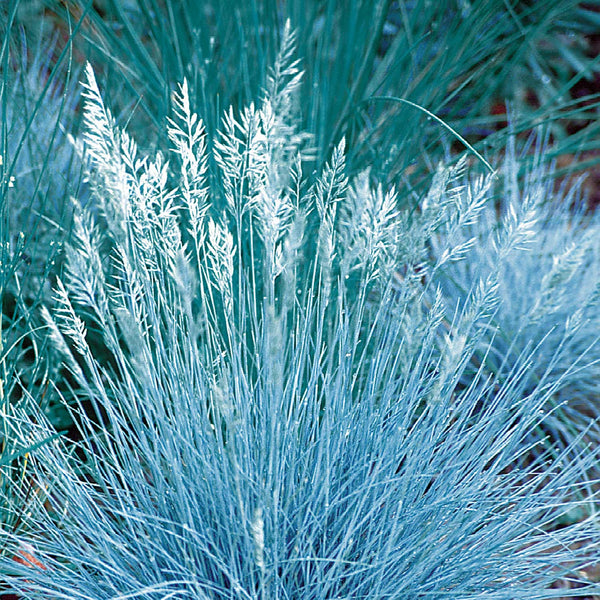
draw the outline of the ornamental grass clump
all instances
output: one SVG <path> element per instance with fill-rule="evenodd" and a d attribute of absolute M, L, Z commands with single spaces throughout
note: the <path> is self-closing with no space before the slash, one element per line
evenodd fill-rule
<path fill-rule="evenodd" d="M 44 315 L 56 351 L 62 356 L 77 405 L 71 408 L 81 439 L 74 445 L 55 438 L 43 416 L 17 412 L 9 419 L 16 444 L 32 447 L 28 470 L 38 492 L 28 499 L 25 533 L 0 532 L 2 543 L 15 557 L 27 542 L 37 562 L 6 560 L 0 564 L 11 589 L 28 599 L 280 599 L 385 598 L 535 599 L 586 595 L 595 587 L 588 577 L 597 559 L 598 529 L 593 516 L 559 527 L 565 513 L 593 500 L 590 484 L 579 478 L 598 457 L 598 450 L 578 443 L 550 450 L 535 433 L 548 417 L 544 409 L 571 369 L 555 373 L 531 344 L 489 367 L 475 355 L 485 346 L 498 309 L 499 281 L 496 271 L 478 278 L 451 309 L 440 293 L 446 266 L 467 256 L 475 241 L 460 236 L 477 222 L 490 196 L 494 175 L 464 179 L 465 162 L 440 169 L 418 212 L 400 211 L 400 191 L 375 185 L 368 172 L 347 179 L 343 138 L 320 174 L 304 174 L 303 157 L 311 155 L 311 139 L 298 129 L 294 108 L 300 73 L 292 56 L 293 36 L 287 26 L 280 53 L 260 102 L 240 112 L 226 111 L 217 139 L 207 139 L 201 119 L 192 112 L 185 80 L 173 95 L 175 110 L 167 125 L 172 155 L 144 156 L 105 106 L 91 68 L 86 67 L 84 138 L 92 201 L 77 210 L 63 275 L 56 285 L 54 307 Z M 498 232 L 489 250 L 500 264 L 536 232 L 529 219 L 517 217 Z M 559 324 L 566 343 L 574 333 L 569 322 Z M 532 386 L 529 374 L 534 367 L 542 373 Z M 551 361 L 563 360 L 559 343 Z"/>
<path fill-rule="evenodd" d="M 28 509 L 26 499 L 39 492 L 28 475 L 28 458 L 33 449 L 11 433 L 20 409 L 16 407 L 25 396 L 34 396 L 44 407 L 53 424 L 61 425 L 60 416 L 67 412 L 49 402 L 48 365 L 44 362 L 45 342 L 39 337 L 38 307 L 52 292 L 50 281 L 67 213 L 64 198 L 76 190 L 78 178 L 74 149 L 67 143 L 64 116 L 75 110 L 77 95 L 66 70 L 51 60 L 57 45 L 47 40 L 31 46 L 19 36 L 16 53 L 11 52 L 16 37 L 2 31 L 0 38 L 0 487 L 0 530 L 12 532 L 23 531 Z M 9 29 L 14 16 L 5 2 L 0 7 L 0 30 Z M 0 543 L 0 554 L 8 556 L 5 545 Z M 0 577 L 0 591 L 5 578 Z"/>
<path fill-rule="evenodd" d="M 542 161 L 548 147 L 540 137 L 532 136 L 523 149 L 521 159 L 529 158 L 532 163 L 520 177 L 514 139 L 507 148 L 508 156 L 495 183 L 500 200 L 487 204 L 477 220 L 458 231 L 455 244 L 469 244 L 464 260 L 447 262 L 440 278 L 443 299 L 448 310 L 461 303 L 478 280 L 494 275 L 497 281 L 498 304 L 482 346 L 476 354 L 481 362 L 485 356 L 486 368 L 495 373 L 503 362 L 517 361 L 527 345 L 536 345 L 537 364 L 528 369 L 529 386 L 534 388 L 544 376 L 562 382 L 547 407 L 552 413 L 542 426 L 554 444 L 565 445 L 585 431 L 584 442 L 600 443 L 598 427 L 594 422 L 600 407 L 597 389 L 600 360 L 598 341 L 600 286 L 600 214 L 586 210 L 579 181 L 555 191 L 551 167 Z M 507 227 L 518 218 L 531 222 L 531 234 L 523 244 L 512 248 L 500 263 L 494 253 L 498 227 Z M 432 237 L 432 254 L 440 258 L 446 250 L 446 237 L 442 235 Z M 560 360 L 555 359 L 560 348 Z M 479 363 L 475 360 L 471 372 Z"/>

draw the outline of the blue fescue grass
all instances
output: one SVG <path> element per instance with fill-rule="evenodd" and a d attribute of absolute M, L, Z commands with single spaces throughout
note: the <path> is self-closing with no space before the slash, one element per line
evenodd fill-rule
<path fill-rule="evenodd" d="M 547 368 L 553 378 L 563 378 L 563 384 L 552 401 L 556 410 L 544 426 L 551 429 L 554 442 L 573 438 L 573 432 L 587 428 L 600 406 L 596 386 L 600 359 L 598 311 L 599 274 L 598 215 L 586 210 L 578 181 L 555 192 L 549 164 L 543 164 L 546 146 L 539 137 L 532 138 L 522 151 L 533 163 L 524 176 L 517 173 L 517 166 L 521 161 L 515 154 L 514 140 L 507 148 L 507 158 L 498 182 L 499 200 L 487 206 L 479 220 L 463 230 L 456 239 L 456 243 L 469 246 L 462 261 L 449 262 L 444 269 L 443 296 L 449 308 L 457 304 L 479 279 L 495 272 L 498 280 L 498 306 L 485 347 L 487 367 L 495 371 L 510 355 L 516 358 L 527 345 L 538 345 L 538 355 L 543 358 L 538 367 L 529 370 L 530 385 L 535 386 Z M 531 223 L 531 234 L 524 244 L 512 250 L 500 265 L 495 258 L 494 247 L 498 228 L 516 219 L 520 216 Z M 553 358 L 560 348 L 561 360 Z M 434 254 L 440 256 L 434 240 Z M 597 443 L 598 431 L 593 436 Z"/>
<path fill-rule="evenodd" d="M 471 279 L 456 302 L 447 303 L 442 293 L 449 267 L 474 251 L 469 232 L 484 216 L 497 176 L 466 178 L 464 160 L 454 167 L 441 167 L 414 215 L 399 209 L 398 191 L 373 184 L 368 172 L 348 178 L 343 138 L 320 174 L 304 175 L 302 158 L 313 146 L 292 110 L 298 89 L 298 68 L 292 57 L 293 33 L 285 27 L 281 53 L 259 104 L 225 114 L 219 136 L 211 141 L 190 106 L 187 81 L 173 95 L 175 110 L 167 126 L 172 155 L 143 156 L 104 104 L 91 67 L 86 68 L 84 141 L 93 203 L 77 209 L 63 276 L 56 285 L 54 311 L 44 310 L 49 333 L 68 370 L 78 406 L 71 408 L 82 438 L 75 446 L 59 439 L 41 445 L 28 459 L 36 493 L 28 500 L 25 533 L 0 532 L 9 558 L 32 546 L 38 563 L 22 564 L 6 558 L 0 564 L 12 588 L 28 599 L 306 598 L 373 598 L 536 599 L 585 596 L 598 589 L 587 577 L 597 562 L 598 535 L 592 482 L 580 478 L 598 459 L 598 447 L 586 445 L 586 429 L 564 447 L 551 446 L 537 434 L 549 418 L 549 404 L 578 365 L 564 349 L 574 335 L 569 321 L 560 321 L 565 342 L 547 354 L 542 340 L 501 350 L 497 320 L 502 310 L 502 267 L 536 235 L 535 224 L 526 210 L 505 222 L 487 249 L 497 268 Z M 17 413 L 6 420 L 16 444 L 27 448 L 53 433 L 42 414 Z M 564 524 L 564 516 L 578 508 L 587 508 L 588 517 Z M 87 340 L 91 330 L 101 333 L 105 355 Z"/>
<path fill-rule="evenodd" d="M 67 209 L 64 199 L 77 190 L 77 160 L 72 147 L 66 141 L 64 113 L 69 114 L 67 128 L 71 125 L 78 94 L 60 57 L 51 59 L 57 49 L 56 40 L 43 39 L 31 46 L 26 37 L 17 35 L 13 29 L 18 2 L 10 2 L 0 6 L 2 35 L 0 50 L 0 385 L 0 484 L 3 493 L 0 502 L 0 527 L 7 531 L 20 531 L 32 488 L 26 472 L 29 453 L 34 447 L 21 445 L 12 434 L 8 415 L 15 415 L 16 405 L 28 392 L 47 407 L 47 364 L 43 362 L 45 343 L 39 334 L 38 305 L 51 295 L 50 277 L 65 229 Z M 66 48 L 61 58 L 67 58 Z"/>

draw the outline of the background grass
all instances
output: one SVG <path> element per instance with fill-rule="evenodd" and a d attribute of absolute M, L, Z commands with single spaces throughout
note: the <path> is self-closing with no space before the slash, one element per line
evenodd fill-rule
<path fill-rule="evenodd" d="M 198 107 L 210 134 L 214 133 L 222 111 L 231 104 L 240 107 L 257 98 L 278 44 L 278 32 L 287 17 L 298 31 L 298 52 L 306 73 L 301 100 L 305 129 L 315 135 L 317 164 L 321 164 L 342 134 L 349 140 L 349 165 L 359 171 L 362 164 L 373 164 L 380 178 L 398 179 L 412 163 L 420 170 L 425 158 L 433 165 L 440 157 L 440 126 L 406 105 L 372 102 L 374 96 L 395 96 L 415 103 L 440 116 L 460 134 L 480 143 L 485 136 L 489 145 L 497 138 L 496 152 L 501 151 L 504 135 L 497 132 L 506 116 L 492 113 L 508 101 L 519 131 L 543 121 L 551 123 L 557 144 L 551 152 L 562 154 L 596 148 L 596 125 L 591 118 L 597 102 L 594 97 L 572 103 L 568 91 L 582 79 L 592 80 L 598 69 L 598 61 L 586 53 L 586 36 L 598 28 L 596 4 L 562 0 L 545 7 L 537 3 L 495 1 L 438 3 L 421 0 L 394 3 L 389 0 L 344 2 L 321 1 L 295 2 L 203 2 L 198 11 L 189 3 L 149 0 L 130 2 L 111 0 L 97 4 L 73 1 L 64 4 L 18 3 L 29 20 L 36 6 L 65 36 L 78 27 L 73 39 L 78 56 L 91 59 L 97 73 L 104 73 L 109 102 L 128 119 L 135 104 L 134 123 L 138 118 L 149 143 L 156 143 L 170 108 L 170 89 L 185 76 L 189 80 L 193 105 Z M 568 118 L 589 124 L 573 137 L 566 135 L 560 119 Z"/>

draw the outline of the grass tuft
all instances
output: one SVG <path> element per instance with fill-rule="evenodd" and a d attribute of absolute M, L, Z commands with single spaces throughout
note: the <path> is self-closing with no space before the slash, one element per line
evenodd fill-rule
<path fill-rule="evenodd" d="M 189 83 L 183 80 L 172 97 L 176 108 L 166 126 L 171 154 L 144 154 L 106 108 L 92 68 L 86 67 L 83 143 L 93 204 L 78 208 L 63 273 L 54 290 L 55 308 L 45 316 L 56 351 L 61 353 L 78 404 L 72 409 L 81 440 L 49 439 L 54 431 L 42 413 L 7 415 L 15 442 L 23 447 L 39 446 L 28 460 L 35 493 L 29 500 L 24 533 L 0 532 L 6 552 L 0 563 L 10 589 L 29 599 L 304 598 L 385 598 L 538 599 L 586 596 L 598 589 L 588 575 L 597 564 L 598 531 L 592 484 L 581 476 L 597 464 L 599 447 L 590 445 L 587 425 L 561 444 L 538 433 L 554 426 L 555 400 L 590 357 L 573 355 L 581 330 L 564 309 L 566 298 L 554 295 L 590 255 L 586 235 L 582 246 L 569 246 L 540 277 L 542 291 L 522 315 L 536 317 L 548 297 L 561 307 L 552 314 L 559 341 L 532 336 L 522 324 L 505 345 L 505 280 L 515 260 L 536 259 L 541 166 L 533 171 L 530 198 L 511 183 L 519 164 L 510 152 L 499 170 L 507 174 L 506 215 L 491 238 L 485 236 L 497 176 L 469 177 L 465 160 L 439 169 L 415 212 L 407 212 L 397 190 L 374 184 L 368 171 L 349 174 L 345 138 L 340 137 L 323 169 L 306 178 L 302 155 L 309 141 L 295 113 L 300 90 L 290 27 L 285 25 L 281 50 L 258 104 L 226 111 L 215 137 L 191 108 Z M 35 560 L 14 561 L 24 548 L 34 548 Z M 91 333 L 100 335 L 104 354 L 98 354 Z M 589 511 L 582 519 L 569 519 L 575 510 Z"/>

